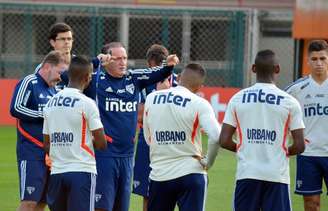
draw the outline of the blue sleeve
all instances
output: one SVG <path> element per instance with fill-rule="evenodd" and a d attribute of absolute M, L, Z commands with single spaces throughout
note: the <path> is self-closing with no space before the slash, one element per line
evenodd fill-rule
<path fill-rule="evenodd" d="M 33 110 L 30 105 L 33 105 L 33 95 L 34 97 L 33 89 L 33 85 L 30 81 L 35 80 L 35 77 L 31 75 L 26 77 L 16 85 L 13 96 L 11 101 L 10 110 L 11 115 L 16 118 L 21 120 L 34 121 L 38 121 L 43 120 L 43 115 L 42 111 L 37 110 Z"/>
<path fill-rule="evenodd" d="M 174 73 L 171 75 L 170 84 L 171 82 L 171 87 L 175 87 L 178 86 L 178 82 L 177 79 L 178 75 Z"/>
<path fill-rule="evenodd" d="M 97 72 L 93 72 L 95 73 L 92 73 L 92 80 L 91 80 L 89 85 L 83 92 L 85 95 L 94 100 L 96 100 L 96 82 Z"/>
<path fill-rule="evenodd" d="M 61 75 L 62 76 L 60 76 L 62 81 L 59 83 L 64 87 L 68 86 L 69 79 L 68 76 L 68 71 L 64 71 Z"/>
<path fill-rule="evenodd" d="M 97 70 L 100 64 L 100 60 L 96 57 L 92 59 L 92 62 L 94 70 L 95 72 Z"/>
<path fill-rule="evenodd" d="M 147 96 L 146 91 L 146 89 L 143 89 L 139 94 L 139 103 L 140 103 L 144 104 L 146 99 L 146 94 Z"/>
<path fill-rule="evenodd" d="M 133 77 L 137 82 L 137 83 L 141 90 L 142 89 L 149 85 L 154 84 L 166 78 L 170 75 L 172 74 L 173 68 L 175 66 L 158 66 L 152 68 L 142 69 L 130 70 L 131 73 Z"/>

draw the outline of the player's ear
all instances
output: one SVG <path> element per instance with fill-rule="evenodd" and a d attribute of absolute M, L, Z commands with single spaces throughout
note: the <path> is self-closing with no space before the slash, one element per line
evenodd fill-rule
<path fill-rule="evenodd" d="M 280 65 L 275 65 L 274 68 L 274 73 L 276 74 L 280 73 Z"/>
<path fill-rule="evenodd" d="M 44 63 L 43 66 L 44 69 L 46 69 L 46 72 L 50 72 L 51 66 L 52 65 L 48 63 Z"/>
<path fill-rule="evenodd" d="M 256 73 L 256 65 L 254 63 L 251 68 L 252 72 L 255 73 Z"/>
<path fill-rule="evenodd" d="M 51 46 L 54 48 L 55 48 L 55 40 L 51 39 L 49 41 Z"/>

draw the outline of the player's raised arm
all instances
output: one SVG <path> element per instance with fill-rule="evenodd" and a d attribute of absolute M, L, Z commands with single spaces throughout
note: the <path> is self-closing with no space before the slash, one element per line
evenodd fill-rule
<path fill-rule="evenodd" d="M 179 61 L 178 57 L 174 54 L 173 55 L 169 55 L 166 60 L 166 63 L 165 60 L 161 66 L 157 66 L 145 69 L 142 69 L 130 70 L 130 72 L 135 79 L 137 80 L 140 87 L 143 88 L 150 85 L 158 82 L 166 78 L 171 75 L 174 67 L 176 65 L 180 62 Z"/>

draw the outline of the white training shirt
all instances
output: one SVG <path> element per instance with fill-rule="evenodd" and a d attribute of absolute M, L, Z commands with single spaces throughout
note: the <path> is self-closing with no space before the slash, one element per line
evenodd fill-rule
<path fill-rule="evenodd" d="M 288 87 L 287 87 L 286 91 L 292 95 L 298 100 L 301 105 L 303 112 L 303 119 L 306 127 L 305 130 L 306 147 L 302 155 L 309 156 L 317 156 L 328 157 L 328 137 L 327 133 L 328 115 L 328 79 L 324 80 L 326 81 L 320 85 L 316 82 L 315 82 L 311 76 L 307 76 L 307 77 L 300 79 Z"/>
<path fill-rule="evenodd" d="M 228 105 L 223 122 L 236 128 L 237 138 L 237 152 L 238 162 L 237 167 L 236 180 L 245 179 L 253 179 L 290 184 L 289 169 L 289 160 L 287 154 L 287 137 L 288 129 L 292 130 L 304 128 L 301 109 L 299 104 L 296 99 L 278 88 L 274 84 L 264 83 L 258 83 L 248 88 L 241 90 L 232 97 Z"/>
<path fill-rule="evenodd" d="M 51 174 L 55 174 L 69 172 L 83 172 L 96 173 L 96 166 L 91 131 L 98 129 L 103 127 L 100 118 L 98 109 L 94 101 L 83 94 L 77 89 L 71 88 L 65 88 L 51 98 L 44 109 L 44 120 L 43 133 L 50 136 L 50 151 L 49 156 L 52 161 Z"/>
<path fill-rule="evenodd" d="M 194 94 L 184 87 L 178 86 L 170 89 L 157 91 L 152 93 L 147 96 L 145 104 L 143 124 L 144 132 L 144 136 L 150 146 L 150 153 L 151 169 L 150 178 L 155 181 L 166 181 L 194 173 L 207 174 L 197 159 L 191 156 L 202 156 L 202 151 L 201 128 L 209 135 L 209 141 L 218 141 L 220 130 L 219 124 L 215 117 L 213 109 L 206 100 Z"/>

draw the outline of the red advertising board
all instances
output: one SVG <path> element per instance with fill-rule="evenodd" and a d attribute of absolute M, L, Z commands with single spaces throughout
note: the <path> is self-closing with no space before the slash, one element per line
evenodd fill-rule
<path fill-rule="evenodd" d="M 199 95 L 203 97 L 209 101 L 213 108 L 215 113 L 217 116 L 220 123 L 222 122 L 226 108 L 227 105 L 231 97 L 241 89 L 237 88 L 229 88 L 211 87 L 203 87 L 199 93 Z"/>
<path fill-rule="evenodd" d="M 1 79 L 0 82 L 0 125 L 15 125 L 15 119 L 12 117 L 11 116 L 9 112 L 11 99 L 15 85 L 17 84 L 18 80 L 14 79 Z"/>

